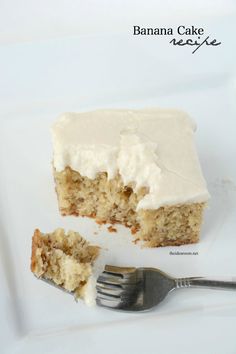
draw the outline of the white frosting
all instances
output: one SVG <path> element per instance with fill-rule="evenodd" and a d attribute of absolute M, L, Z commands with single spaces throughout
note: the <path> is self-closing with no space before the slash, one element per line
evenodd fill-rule
<path fill-rule="evenodd" d="M 97 290 L 96 289 L 96 283 L 99 276 L 104 270 L 106 263 L 106 257 L 105 250 L 100 250 L 99 256 L 98 257 L 94 263 L 92 267 L 92 274 L 89 279 L 86 285 L 85 286 L 83 293 L 83 299 L 86 304 L 86 305 L 91 307 L 96 305 Z"/>
<path fill-rule="evenodd" d="M 53 161 L 56 171 L 62 171 L 67 166 L 94 180 L 98 172 L 107 172 L 109 180 L 119 173 L 124 183 L 133 182 L 135 191 L 142 186 L 149 187 L 149 192 L 139 203 L 136 209 L 156 209 L 163 205 L 168 205 L 180 203 L 203 202 L 207 200 L 209 196 L 201 170 L 193 138 L 195 126 L 185 112 L 173 110 L 148 109 L 144 110 L 102 110 L 80 113 L 66 113 L 59 117 L 52 127 L 52 131 L 54 155 Z"/>

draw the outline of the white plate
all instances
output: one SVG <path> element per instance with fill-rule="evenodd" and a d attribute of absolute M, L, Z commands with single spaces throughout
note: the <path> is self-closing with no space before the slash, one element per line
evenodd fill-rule
<path fill-rule="evenodd" d="M 236 148 L 235 129 L 235 79 L 234 74 L 235 52 L 232 48 L 228 34 L 234 27 L 230 20 L 212 27 L 213 35 L 220 36 L 223 46 L 216 48 L 203 48 L 193 56 L 187 48 L 171 48 L 165 40 L 149 39 L 135 39 L 124 36 L 84 37 L 8 46 L 0 48 L 2 90 L 0 144 L 0 216 L 1 238 L 0 252 L 1 260 L 0 323 L 1 353 L 104 353 L 186 353 L 235 353 L 236 296 L 234 292 L 193 289 L 176 291 L 151 312 L 139 314 L 114 312 L 100 308 L 88 308 L 82 303 L 76 303 L 73 298 L 35 279 L 29 270 L 32 232 L 37 226 L 43 231 L 50 231 L 59 226 L 79 230 L 87 239 L 110 248 L 114 264 L 157 267 L 175 276 L 209 275 L 214 276 L 236 276 L 235 239 L 236 183 L 235 152 Z M 118 227 L 118 233 L 109 234 L 105 226 L 99 228 L 92 220 L 71 217 L 63 218 L 59 215 L 51 170 L 51 149 L 49 128 L 56 115 L 62 111 L 90 109 L 104 107 L 133 107 L 158 106 L 182 108 L 192 114 L 198 125 L 196 136 L 200 159 L 212 198 L 206 214 L 200 244 L 154 249 L 141 249 L 133 244 L 129 231 L 122 227 Z M 174 250 L 199 253 L 197 255 L 169 255 Z"/>

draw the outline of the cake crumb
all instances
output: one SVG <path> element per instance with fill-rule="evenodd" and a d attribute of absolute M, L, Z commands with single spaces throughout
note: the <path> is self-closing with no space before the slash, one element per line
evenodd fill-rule
<path fill-rule="evenodd" d="M 95 222 L 100 226 L 104 225 L 106 222 L 106 221 L 95 219 Z"/>
<path fill-rule="evenodd" d="M 117 231 L 117 229 L 111 225 L 108 227 L 107 228 L 110 233 L 118 232 Z"/>
<path fill-rule="evenodd" d="M 138 229 L 137 227 L 133 226 L 131 228 L 131 234 L 133 235 L 137 233 Z"/>

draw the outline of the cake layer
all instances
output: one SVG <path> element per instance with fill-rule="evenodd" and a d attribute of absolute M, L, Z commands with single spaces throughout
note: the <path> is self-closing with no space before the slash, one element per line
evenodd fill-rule
<path fill-rule="evenodd" d="M 147 192 L 137 201 L 136 210 L 155 210 L 163 206 L 188 203 L 204 203 L 209 197 L 205 181 L 203 177 L 197 155 L 193 137 L 194 133 L 194 125 L 185 112 L 173 110 L 148 109 L 146 110 L 103 110 L 81 113 L 67 113 L 61 116 L 52 127 L 53 145 L 53 163 L 56 173 L 64 171 L 68 167 L 91 180 L 95 179 L 99 173 L 106 173 L 109 181 L 119 176 L 125 187 L 132 183 L 134 193 L 142 188 L 146 188 Z"/>
<path fill-rule="evenodd" d="M 107 173 L 99 173 L 94 180 L 81 175 L 67 166 L 63 171 L 59 172 L 54 169 L 54 175 L 60 211 L 62 215 L 90 216 L 95 218 L 98 223 L 120 223 L 126 226 L 130 227 L 135 239 L 143 242 L 145 246 L 152 247 L 193 243 L 198 241 L 205 203 L 193 203 L 164 206 L 157 209 L 143 209 L 137 210 L 137 205 L 142 198 L 148 193 L 148 189 L 144 187 L 139 188 L 135 193 L 132 182 L 125 186 L 119 174 L 112 179 L 108 179 Z"/>

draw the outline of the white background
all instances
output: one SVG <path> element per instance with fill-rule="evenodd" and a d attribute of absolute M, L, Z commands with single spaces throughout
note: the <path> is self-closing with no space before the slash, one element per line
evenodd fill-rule
<path fill-rule="evenodd" d="M 180 0 L 176 1 L 166 0 L 150 0 L 146 1 L 140 0 L 133 1 L 129 0 L 59 0 L 42 0 L 37 2 L 30 0 L 1 0 L 0 7 L 0 43 L 11 43 L 56 37 L 111 33 L 126 33 L 130 30 L 130 26 L 137 24 L 158 27 L 165 25 L 181 24 L 182 21 L 192 23 L 197 20 L 201 22 L 210 21 L 214 22 L 224 17 L 233 17 L 236 10 L 236 5 L 234 0 L 202 0 L 194 1 Z"/>
<path fill-rule="evenodd" d="M 77 304 L 68 296 L 35 280 L 29 271 L 30 239 L 34 228 L 39 227 L 44 231 L 49 231 L 58 226 L 77 228 L 92 241 L 107 245 L 112 251 L 114 263 L 136 265 L 157 266 L 175 276 L 195 275 L 236 276 L 235 247 L 236 176 L 235 161 L 236 140 L 235 135 L 236 91 L 235 68 L 235 1 L 228 1 L 15 1 L 0 2 L 0 172 L 0 248 L 2 289 L 0 295 L 0 351 L 8 353 L 145 353 L 235 353 L 236 293 L 193 289 L 173 294 L 156 309 L 146 314 L 122 314 L 101 309 L 87 309 L 81 304 Z M 58 214 L 50 166 L 51 154 L 49 127 L 57 115 L 64 111 L 83 110 L 101 107 L 143 107 L 147 106 L 177 107 L 188 111 L 198 124 L 196 140 L 203 169 L 212 198 L 205 216 L 201 242 L 197 245 L 143 251 L 131 244 L 128 230 L 120 227 L 118 235 L 108 234 L 105 227 L 99 231 L 91 220 L 62 219 Z M 223 45 L 213 48 L 202 48 L 192 56 L 190 48 L 173 48 L 166 37 L 132 37 L 132 28 L 135 24 L 158 27 L 175 27 L 182 24 L 203 27 L 206 35 L 221 41 Z M 199 256 L 170 256 L 169 251 L 180 250 L 199 251 Z"/>

